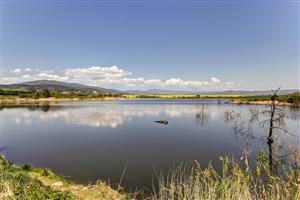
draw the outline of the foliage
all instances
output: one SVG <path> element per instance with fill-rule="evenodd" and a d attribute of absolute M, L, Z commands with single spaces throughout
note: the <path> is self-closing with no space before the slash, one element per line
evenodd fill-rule
<path fill-rule="evenodd" d="M 296 104 L 300 104 L 300 92 L 296 92 L 294 93 L 293 93 L 285 95 L 278 95 L 276 99 L 277 100 L 280 102 L 284 102 Z M 270 99 L 272 95 L 252 95 L 250 96 L 244 96 L 240 98 L 241 100 L 248 101 L 266 101 L 270 100 Z"/>
<path fill-rule="evenodd" d="M 33 95 L 34 95 L 35 98 L 46 98 L 50 97 L 50 92 L 46 89 L 39 89 L 35 91 Z"/>
<path fill-rule="evenodd" d="M 97 99 L 101 99 L 105 97 L 120 97 L 121 95 L 122 94 L 102 93 L 84 93 L 79 91 L 77 92 L 62 92 L 50 91 L 46 89 L 42 89 L 24 90 L 3 89 L 2 89 L 0 89 L 0 97 L 3 98 L 17 98 L 15 97 L 22 98 L 35 98 L 33 99 L 42 98 L 52 97 L 57 98 L 67 98 L 74 99 L 72 98 L 81 99 L 93 99 L 93 98 Z"/>

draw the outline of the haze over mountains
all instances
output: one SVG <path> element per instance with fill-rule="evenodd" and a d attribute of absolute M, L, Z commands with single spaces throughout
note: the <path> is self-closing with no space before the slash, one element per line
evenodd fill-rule
<path fill-rule="evenodd" d="M 77 92 L 90 93 L 94 92 L 105 93 L 121 93 L 144 94 L 245 94 L 262 95 L 269 94 L 273 91 L 269 90 L 250 91 L 248 90 L 238 90 L 216 91 L 194 91 L 172 90 L 162 90 L 158 89 L 144 90 L 131 90 L 121 91 L 112 89 L 108 89 L 100 87 L 83 85 L 84 84 L 73 83 L 69 83 L 51 80 L 39 80 L 35 81 L 10 84 L 6 84 L 0 85 L 1 89 L 14 89 L 23 90 L 40 89 L 44 89 L 53 90 L 59 92 Z M 280 90 L 279 94 L 287 94 L 295 92 L 299 92 L 299 89 L 284 89 Z"/>

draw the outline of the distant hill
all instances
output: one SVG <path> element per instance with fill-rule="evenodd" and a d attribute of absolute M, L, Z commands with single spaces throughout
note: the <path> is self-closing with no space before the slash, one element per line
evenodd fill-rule
<path fill-rule="evenodd" d="M 244 90 L 238 90 L 216 91 L 194 91 L 172 90 L 162 90 L 158 89 L 142 90 L 134 90 L 120 91 L 112 89 L 108 89 L 100 87 L 90 86 L 85 85 L 76 83 L 69 83 L 51 80 L 39 80 L 35 81 L 27 82 L 12 84 L 0 85 L 1 89 L 17 89 L 21 90 L 42 89 L 46 89 L 59 92 L 77 92 L 90 93 L 94 92 L 103 93 L 118 93 L 141 94 L 243 94 L 260 95 L 264 95 L 271 94 L 271 90 L 252 91 Z M 299 92 L 299 89 L 285 89 L 279 91 L 279 94 L 287 94 L 295 92 Z"/>
<path fill-rule="evenodd" d="M 248 90 L 237 90 L 217 91 L 205 91 L 207 92 L 199 91 L 185 91 L 167 90 L 152 89 L 150 90 L 129 90 L 125 91 L 126 93 L 135 94 L 240 94 L 259 95 L 265 95 L 272 94 L 272 91 L 270 90 L 250 91 Z M 282 89 L 284 90 L 280 90 L 279 93 L 281 95 L 288 94 L 296 92 L 299 92 L 299 89 Z"/>
<path fill-rule="evenodd" d="M 107 89 L 99 87 L 89 86 L 81 84 L 75 83 L 67 83 L 58 81 L 50 80 L 39 80 L 35 81 L 27 82 L 12 84 L 4 85 L 0 85 L 1 89 L 18 89 L 22 90 L 41 89 L 46 89 L 51 91 L 64 92 L 77 92 L 90 93 L 94 92 L 105 93 L 120 93 L 120 91 L 115 90 L 111 89 Z"/>

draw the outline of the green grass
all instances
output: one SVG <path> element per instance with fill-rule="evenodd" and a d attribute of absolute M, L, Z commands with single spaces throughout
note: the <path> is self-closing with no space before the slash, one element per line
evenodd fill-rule
<path fill-rule="evenodd" d="M 21 199 L 25 200 L 52 199 L 78 199 L 68 191 L 61 191 L 54 189 L 49 186 L 44 185 L 42 182 L 37 179 L 30 177 L 27 171 L 30 169 L 23 169 L 16 165 L 12 164 L 7 161 L 2 157 L 0 159 L 0 199 Z"/>
<path fill-rule="evenodd" d="M 57 200 L 66 200 L 81 199 L 94 200 L 99 199 L 103 200 L 110 199 L 129 200 L 133 198 L 131 196 L 123 192 L 121 187 L 118 187 L 119 191 L 111 189 L 109 185 L 101 181 L 97 181 L 95 184 L 87 185 L 76 184 L 65 179 L 64 177 L 54 174 L 51 170 L 43 168 L 34 168 L 28 165 L 19 166 L 9 162 L 2 156 L 0 156 L 0 199 L 15 200 L 15 199 L 26 200 L 42 200 L 46 199 Z"/>
<path fill-rule="evenodd" d="M 300 92 L 296 92 L 294 93 L 293 93 L 285 95 L 277 95 L 279 96 L 275 99 L 278 100 L 279 102 L 296 103 L 300 104 Z M 246 96 L 240 97 L 240 99 L 248 101 L 265 101 L 270 100 L 271 96 L 272 95 L 253 95 L 251 96 Z"/>

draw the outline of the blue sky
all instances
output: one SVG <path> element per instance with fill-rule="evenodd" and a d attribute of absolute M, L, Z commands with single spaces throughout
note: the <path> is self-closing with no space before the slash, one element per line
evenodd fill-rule
<path fill-rule="evenodd" d="M 299 88 L 299 2 L 295 1 L 178 1 L 112 1 L 43 1 L 39 0 L 29 1 L 10 1 L 2 1 L 2 67 L 3 75 L 1 81 L 7 83 L 45 79 L 52 79 L 70 82 L 75 82 L 119 89 L 146 89 L 155 88 L 181 90 L 212 90 L 245 89 L 257 90 L 275 88 L 280 85 L 284 88 Z"/>

